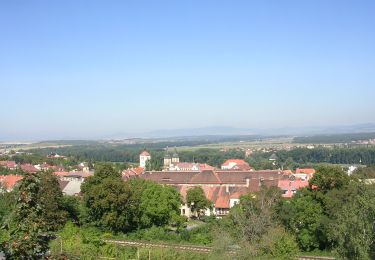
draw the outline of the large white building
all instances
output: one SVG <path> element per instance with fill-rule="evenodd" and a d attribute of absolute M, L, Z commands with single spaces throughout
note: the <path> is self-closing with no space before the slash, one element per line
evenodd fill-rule
<path fill-rule="evenodd" d="M 140 159 L 139 158 L 140 162 L 140 167 L 145 168 L 146 166 L 146 164 L 147 160 L 151 160 L 151 156 L 147 151 L 143 151 L 140 155 L 139 157 Z"/>

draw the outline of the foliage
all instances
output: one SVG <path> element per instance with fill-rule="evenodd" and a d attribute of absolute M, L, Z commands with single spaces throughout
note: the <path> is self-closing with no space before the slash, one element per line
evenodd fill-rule
<path fill-rule="evenodd" d="M 201 215 L 201 212 L 208 208 L 212 208 L 212 202 L 207 199 L 203 190 L 201 186 L 197 186 L 192 188 L 187 191 L 186 200 L 188 206 L 191 210 L 193 212 L 197 213 L 199 219 Z"/>
<path fill-rule="evenodd" d="M 375 177 L 375 165 L 371 165 L 363 168 L 361 167 L 357 169 L 353 172 L 353 176 L 362 179 L 374 179 Z"/>
<path fill-rule="evenodd" d="M 167 224 L 178 215 L 180 214 L 180 208 L 182 201 L 179 193 L 172 187 L 168 186 L 164 186 L 154 183 L 148 183 L 142 194 L 140 209 L 142 213 L 141 222 L 142 227 L 149 227 L 153 225 L 162 226 Z"/>
<path fill-rule="evenodd" d="M 293 259 L 299 252 L 298 246 L 293 235 L 285 231 L 278 223 L 275 219 L 276 207 L 281 199 L 281 191 L 274 187 L 267 188 L 263 186 L 260 191 L 254 194 L 249 194 L 241 197 L 240 203 L 231 209 L 228 217 L 222 220 L 216 230 L 214 246 L 216 254 L 219 258 L 224 255 L 224 259 L 230 257 L 227 250 L 235 250 L 239 259 L 269 258 L 276 259 Z"/>
<path fill-rule="evenodd" d="M 64 208 L 63 203 L 63 196 L 59 186 L 58 180 L 54 175 L 49 172 L 41 172 L 37 174 L 40 181 L 40 186 L 38 194 L 37 201 L 42 209 L 44 222 L 44 229 L 47 231 L 55 231 L 59 229 L 66 222 L 67 218 L 67 213 Z"/>
<path fill-rule="evenodd" d="M 274 223 L 273 218 L 275 206 L 281 198 L 281 192 L 278 188 L 274 187 L 267 188 L 263 186 L 257 194 L 249 194 L 241 197 L 240 203 L 231 209 L 229 217 L 237 233 L 241 235 L 241 237 L 249 242 L 256 242 Z"/>
<path fill-rule="evenodd" d="M 311 191 L 305 189 L 298 192 L 297 194 L 290 202 L 288 201 L 284 203 L 283 210 L 289 214 L 286 219 L 287 225 L 292 232 L 296 235 L 298 242 L 302 250 L 310 251 L 317 248 L 322 248 L 326 242 L 324 235 L 322 224 L 321 224 L 323 216 L 323 206 L 314 197 Z M 280 217 L 282 217 L 284 213 L 280 212 Z"/>
<path fill-rule="evenodd" d="M 45 254 L 48 248 L 48 234 L 46 231 L 46 224 L 44 217 L 45 213 L 39 199 L 39 193 L 41 189 L 41 180 L 35 174 L 30 174 L 23 179 L 20 185 L 18 193 L 18 199 L 16 203 L 15 208 L 6 226 L 9 231 L 9 240 L 3 244 L 3 249 L 8 259 L 18 259 L 22 258 L 31 259 L 38 259 Z"/>
<path fill-rule="evenodd" d="M 299 190 L 294 198 L 289 202 L 285 202 L 279 209 L 279 216 L 288 229 L 296 235 L 299 244 L 302 249 L 307 250 L 321 249 L 322 250 L 334 250 L 341 258 L 360 259 L 370 259 L 373 253 L 374 239 L 374 229 L 373 225 L 375 218 L 375 190 L 373 186 L 363 184 L 355 179 L 347 176 L 343 171 L 336 167 L 323 167 L 319 169 L 310 182 L 310 188 Z"/>
<path fill-rule="evenodd" d="M 116 232 L 133 230 L 142 227 L 150 227 L 153 225 L 161 226 L 170 223 L 173 219 L 176 225 L 177 217 L 181 203 L 181 199 L 179 193 L 171 187 L 161 185 L 151 182 L 140 180 L 135 180 L 124 182 L 119 173 L 115 171 L 111 165 L 106 164 L 97 166 L 94 176 L 88 178 L 82 186 L 83 200 L 87 210 L 87 221 L 99 227 L 105 228 Z"/>
<path fill-rule="evenodd" d="M 109 229 L 113 231 L 121 231 L 130 229 L 129 222 L 130 222 L 129 215 L 127 212 L 130 208 L 131 202 L 130 198 L 131 192 L 128 186 L 124 184 L 119 173 L 114 170 L 111 165 L 105 164 L 107 165 L 98 165 L 94 176 L 89 177 L 81 187 L 84 202 L 87 209 L 87 221 L 97 226 Z"/>
<path fill-rule="evenodd" d="M 351 179 L 346 173 L 344 173 L 342 169 L 338 167 L 327 166 L 323 166 L 318 169 L 316 173 L 313 177 L 309 182 L 310 186 L 311 185 L 316 187 L 314 189 L 318 190 L 324 193 L 329 191 L 333 189 L 341 189 L 348 184 Z"/>
<path fill-rule="evenodd" d="M 62 206 L 63 208 L 66 212 L 69 220 L 75 223 L 80 225 L 84 223 L 85 221 L 86 216 L 86 212 L 82 201 L 80 197 L 73 196 L 69 196 L 65 195 L 62 199 Z"/>

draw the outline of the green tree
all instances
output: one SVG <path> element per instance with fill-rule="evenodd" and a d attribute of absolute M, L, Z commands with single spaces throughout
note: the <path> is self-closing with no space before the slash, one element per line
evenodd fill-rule
<path fill-rule="evenodd" d="M 325 192 L 326 192 L 333 189 L 340 189 L 346 185 L 348 184 L 351 179 L 340 167 L 328 166 L 323 166 L 319 167 L 316 173 L 310 181 L 309 180 L 310 185 L 316 187 L 314 188 L 320 191 Z"/>
<path fill-rule="evenodd" d="M 116 171 L 111 165 L 107 164 L 103 165 L 98 165 L 95 172 L 95 175 L 88 178 L 81 188 L 84 203 L 87 209 L 87 221 L 92 223 L 97 226 L 109 229 L 113 231 L 123 231 L 131 229 L 130 223 L 131 223 L 129 211 L 131 203 L 130 196 L 131 198 L 131 191 L 129 186 L 125 184 L 121 177 L 121 174 Z"/>
<path fill-rule="evenodd" d="M 287 224 L 290 230 L 296 235 L 298 243 L 303 250 L 308 251 L 323 247 L 326 242 L 325 236 L 322 225 L 322 220 L 324 217 L 324 211 L 323 207 L 321 203 L 315 199 L 314 194 L 310 191 L 306 190 L 302 190 L 296 194 L 294 198 L 289 202 L 285 202 L 284 209 L 288 214 Z"/>
<path fill-rule="evenodd" d="M 66 221 L 68 215 L 64 208 L 63 203 L 63 195 L 60 189 L 58 181 L 56 177 L 50 172 L 41 172 L 37 174 L 40 181 L 40 188 L 38 194 L 38 202 L 42 209 L 43 213 L 43 218 L 45 223 L 44 227 L 46 231 L 55 231 L 62 227 Z"/>
<path fill-rule="evenodd" d="M 176 215 L 180 215 L 180 208 L 182 201 L 179 193 L 173 187 L 167 186 L 163 186 L 156 183 L 147 182 L 146 187 L 142 194 L 140 208 L 142 214 L 141 218 L 141 222 L 143 227 L 149 227 L 153 225 L 160 226 L 165 225 L 169 223 L 174 219 Z"/>
<path fill-rule="evenodd" d="M 375 253 L 370 251 L 373 249 L 375 238 L 374 228 L 375 212 L 375 186 L 369 186 L 356 182 L 352 182 L 342 190 L 333 190 L 328 193 L 325 205 L 327 216 L 324 223 L 328 239 L 334 249 L 342 258 L 351 259 L 374 259 L 375 255 L 370 255 Z"/>
<path fill-rule="evenodd" d="M 9 239 L 3 245 L 3 249 L 6 255 L 7 259 L 40 259 L 48 249 L 48 234 L 46 230 L 48 226 L 45 221 L 44 216 L 45 213 L 39 200 L 41 187 L 41 180 L 36 174 L 28 174 L 21 182 L 18 192 L 18 198 L 14 210 L 11 214 L 10 220 L 5 226 L 9 233 Z"/>
<path fill-rule="evenodd" d="M 193 212 L 197 213 L 198 218 L 200 218 L 202 211 L 206 210 L 208 208 L 212 208 L 212 202 L 207 199 L 203 190 L 201 186 L 197 186 L 192 188 L 187 191 L 186 200 L 186 202 L 191 210 Z"/>

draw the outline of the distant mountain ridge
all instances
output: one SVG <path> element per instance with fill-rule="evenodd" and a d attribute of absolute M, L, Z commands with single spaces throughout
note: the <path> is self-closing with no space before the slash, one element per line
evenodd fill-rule
<path fill-rule="evenodd" d="M 221 126 L 214 127 L 194 128 L 172 129 L 159 130 L 142 133 L 132 134 L 118 134 L 107 137 L 108 138 L 116 139 L 127 138 L 159 138 L 195 136 L 204 136 L 217 135 L 221 136 L 248 135 L 271 136 L 279 135 L 300 136 L 312 135 L 331 134 L 358 133 L 375 132 L 375 123 L 369 123 L 363 124 L 337 126 L 333 126 L 327 127 L 323 126 L 309 127 L 296 127 L 274 128 L 240 128 Z"/>
<path fill-rule="evenodd" d="M 375 123 L 368 123 L 364 124 L 345 125 L 337 126 L 323 126 L 301 127 L 268 128 L 240 128 L 225 126 L 217 126 L 197 128 L 168 129 L 145 132 L 129 133 L 116 133 L 118 134 L 96 136 L 92 135 L 91 136 L 87 135 L 87 138 L 82 138 L 82 136 L 73 137 L 47 136 L 30 136 L 17 134 L 3 133 L 0 132 L 0 141 L 13 141 L 17 140 L 28 141 L 55 140 L 107 140 L 140 138 L 144 139 L 165 138 L 190 137 L 215 136 L 286 136 L 310 136 L 315 135 L 338 134 L 363 133 L 375 132 Z"/>

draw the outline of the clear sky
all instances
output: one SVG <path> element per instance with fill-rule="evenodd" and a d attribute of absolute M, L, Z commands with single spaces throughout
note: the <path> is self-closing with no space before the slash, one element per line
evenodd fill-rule
<path fill-rule="evenodd" d="M 375 1 L 347 0 L 295 0 L 223 1 L 219 0 L 177 1 L 23 1 L 0 1 L 0 95 L 1 109 L 0 136 L 19 138 L 83 138 L 102 137 L 117 133 L 134 133 L 154 130 L 218 126 L 275 128 L 293 126 L 338 125 L 375 122 Z"/>

